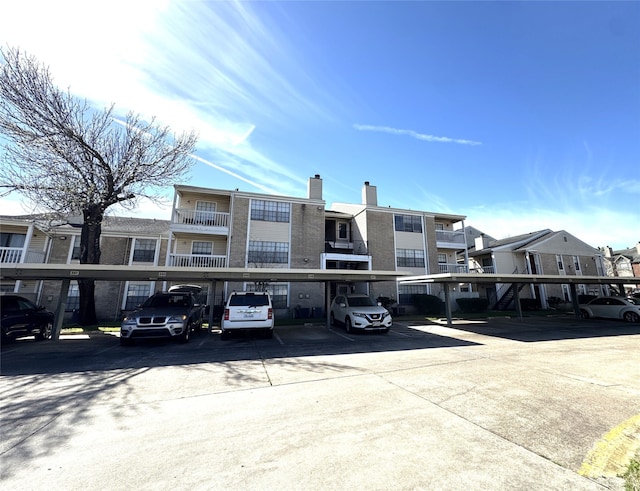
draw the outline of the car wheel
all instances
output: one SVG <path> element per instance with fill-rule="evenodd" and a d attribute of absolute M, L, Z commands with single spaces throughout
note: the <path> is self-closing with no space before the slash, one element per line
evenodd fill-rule
<path fill-rule="evenodd" d="M 192 323 L 188 323 L 182 334 L 178 336 L 178 342 L 182 344 L 186 343 L 190 340 L 190 336 L 192 328 Z"/>
<path fill-rule="evenodd" d="M 627 322 L 636 323 L 640 321 L 640 316 L 634 312 L 627 312 L 623 315 L 623 319 Z"/>
<path fill-rule="evenodd" d="M 53 327 L 51 323 L 46 323 L 44 326 L 44 331 L 37 334 L 35 336 L 36 341 L 41 341 L 46 340 L 51 338 L 52 332 Z"/>
<path fill-rule="evenodd" d="M 582 309 L 580 311 L 580 315 L 582 319 L 587 319 L 591 316 L 589 314 L 586 310 Z"/>
<path fill-rule="evenodd" d="M 350 319 L 351 318 L 347 316 L 345 319 L 345 329 L 347 333 L 352 333 L 353 329 L 352 328 L 352 324 Z"/>

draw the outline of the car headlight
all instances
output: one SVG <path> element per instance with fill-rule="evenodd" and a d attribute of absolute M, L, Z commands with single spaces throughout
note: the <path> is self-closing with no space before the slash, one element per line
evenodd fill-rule
<path fill-rule="evenodd" d="M 125 317 L 122 322 L 122 326 L 134 326 L 137 324 L 136 319 L 136 318 Z"/>
<path fill-rule="evenodd" d="M 175 316 L 171 316 L 166 320 L 171 323 L 174 322 L 183 322 L 187 319 L 187 315 L 173 315 Z"/>
<path fill-rule="evenodd" d="M 362 317 L 362 318 L 366 317 L 366 314 L 357 312 L 353 312 L 352 315 L 358 317 Z"/>

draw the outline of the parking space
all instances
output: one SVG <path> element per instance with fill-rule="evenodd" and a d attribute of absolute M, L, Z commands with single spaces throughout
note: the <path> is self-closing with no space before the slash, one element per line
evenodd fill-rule
<path fill-rule="evenodd" d="M 2 347 L 3 441 L 3 489 L 105 489 L 131 489 L 145 482 L 148 489 L 344 489 L 617 489 L 616 475 L 633 446 L 633 437 L 617 443 L 607 436 L 632 434 L 640 407 L 639 324 L 552 317 L 453 322 L 397 322 L 388 334 L 348 334 L 340 327 L 328 329 L 323 325 L 277 326 L 272 340 L 243 334 L 223 341 L 218 332 L 202 332 L 183 345 L 158 339 L 123 348 L 114 334 L 96 333 L 40 343 L 28 338 Z"/>

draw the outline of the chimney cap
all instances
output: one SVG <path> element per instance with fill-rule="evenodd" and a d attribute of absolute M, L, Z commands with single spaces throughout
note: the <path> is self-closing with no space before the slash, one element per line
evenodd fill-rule
<path fill-rule="evenodd" d="M 370 182 L 369 181 L 365 181 L 364 184 L 365 186 L 369 186 L 370 184 Z"/>

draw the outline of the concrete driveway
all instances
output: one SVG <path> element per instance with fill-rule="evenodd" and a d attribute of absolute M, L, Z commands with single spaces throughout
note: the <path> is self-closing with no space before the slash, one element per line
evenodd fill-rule
<path fill-rule="evenodd" d="M 277 327 L 274 339 L 255 339 L 244 335 L 223 342 L 218 334 L 202 333 L 185 346 L 162 341 L 121 348 L 115 336 L 100 334 L 40 343 L 25 339 L 2 347 L 2 441 L 0 445 L 3 489 L 123 489 L 279 489 L 382 489 L 511 490 L 515 489 L 584 490 L 621 489 L 621 479 L 615 478 L 640 443 L 640 326 L 608 321 L 527 318 L 455 323 L 451 328 L 435 323 L 409 325 L 395 324 L 389 334 L 347 335 L 344 330 L 313 326 Z"/>

